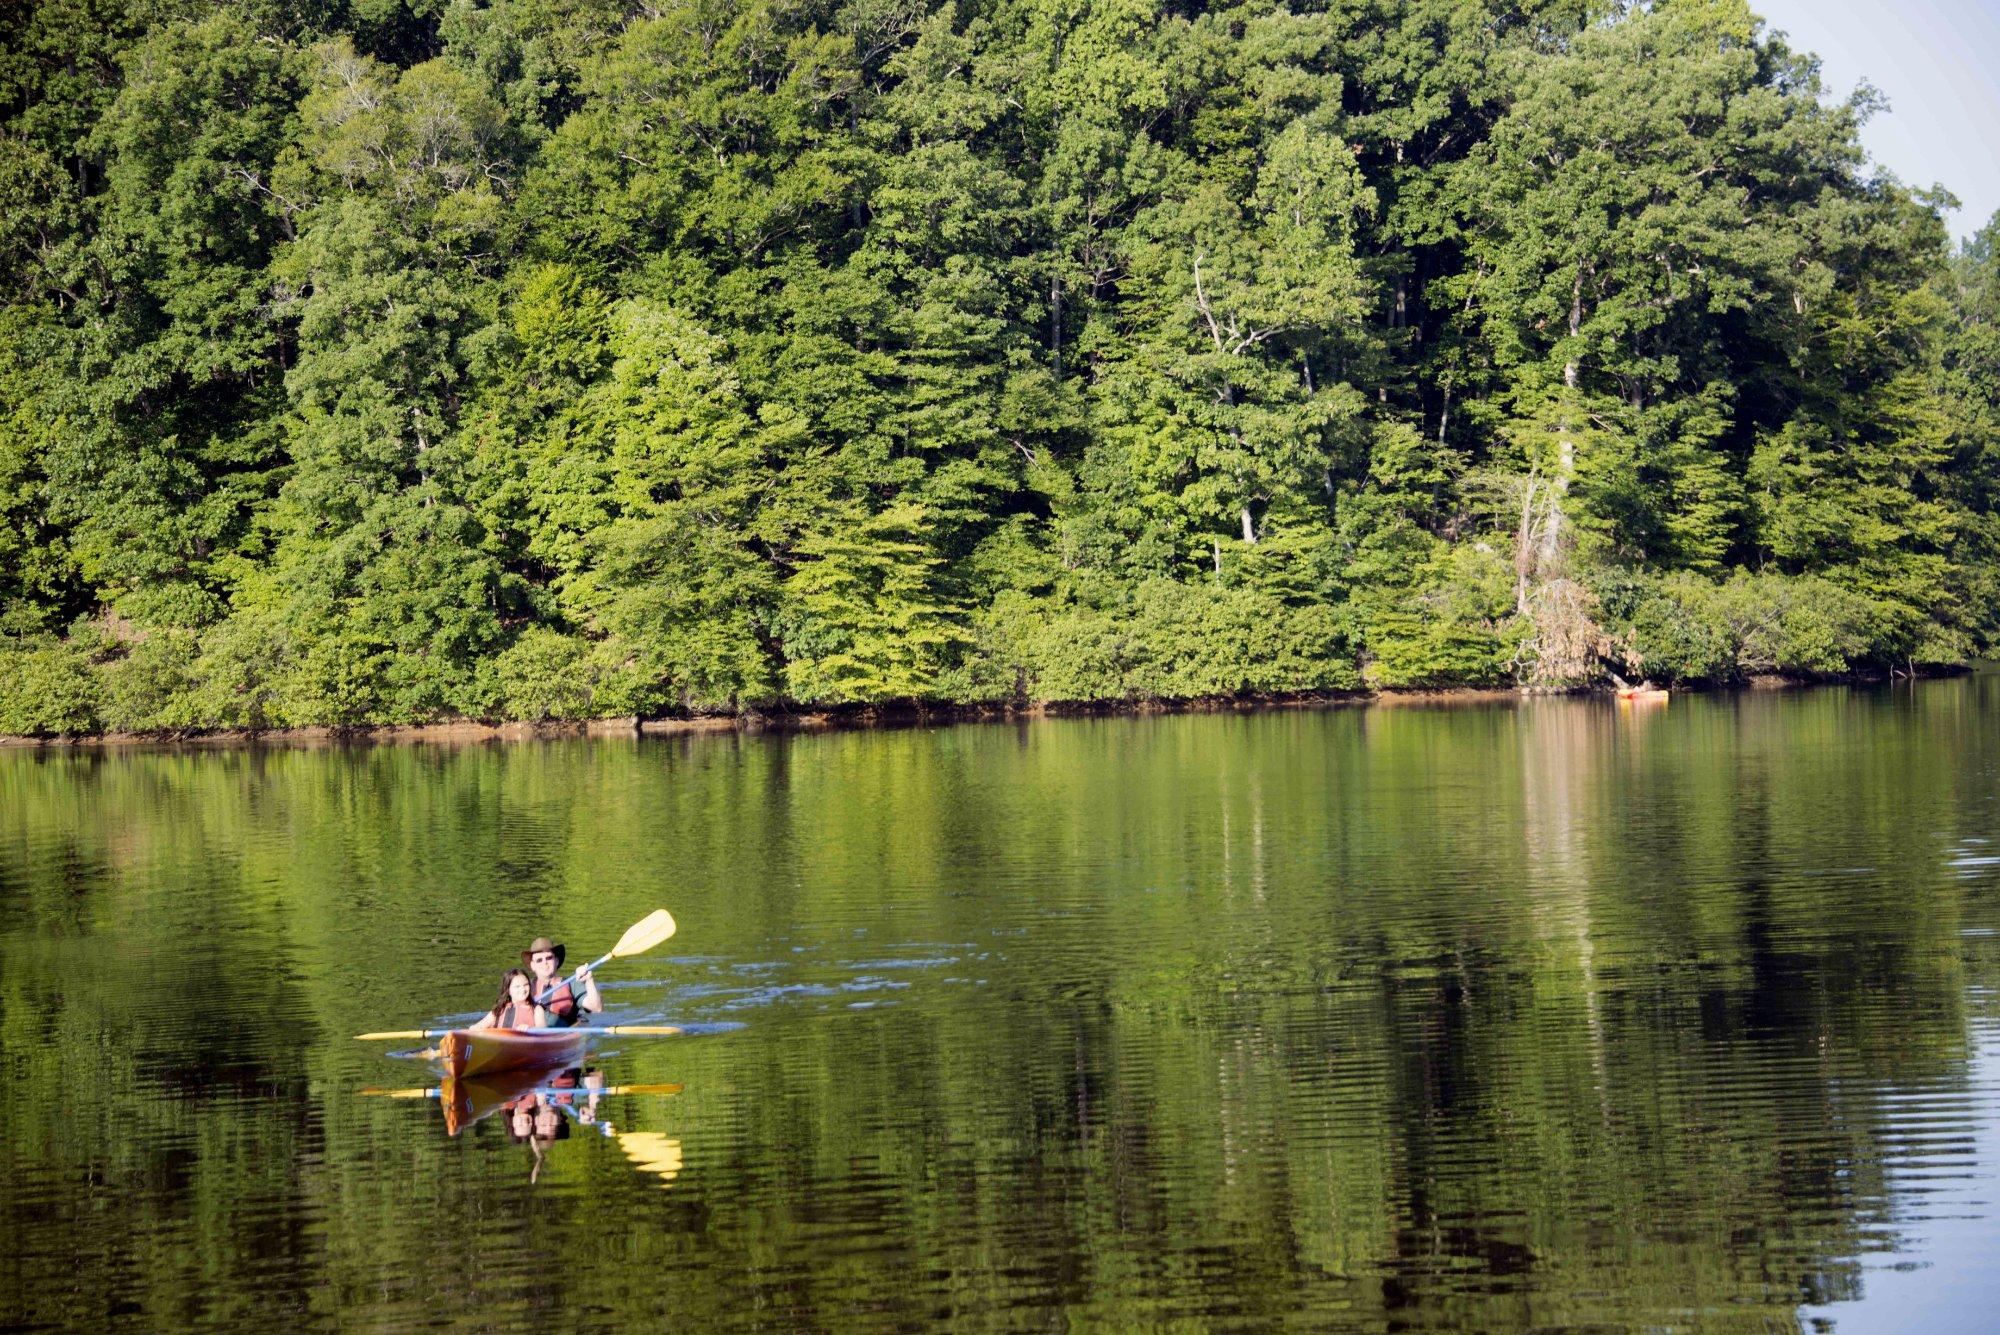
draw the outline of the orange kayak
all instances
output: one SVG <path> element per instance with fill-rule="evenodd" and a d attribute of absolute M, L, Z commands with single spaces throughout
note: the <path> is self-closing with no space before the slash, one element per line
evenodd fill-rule
<path fill-rule="evenodd" d="M 454 1030 L 443 1035 L 438 1048 L 447 1076 L 454 1079 L 523 1071 L 533 1071 L 572 1063 L 582 1056 L 588 1032 L 582 1028 L 521 1030 L 511 1029 Z"/>

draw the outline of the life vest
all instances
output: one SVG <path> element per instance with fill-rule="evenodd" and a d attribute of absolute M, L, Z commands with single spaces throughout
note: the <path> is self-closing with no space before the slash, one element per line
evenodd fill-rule
<path fill-rule="evenodd" d="M 495 1027 L 506 1029 L 530 1029 L 536 1027 L 534 1016 L 534 1002 L 511 1002 L 495 1011 Z"/>
<path fill-rule="evenodd" d="M 558 987 L 555 993 L 541 1003 L 547 1013 L 549 1027 L 566 1028 L 575 1025 L 583 1016 L 567 981 Z"/>

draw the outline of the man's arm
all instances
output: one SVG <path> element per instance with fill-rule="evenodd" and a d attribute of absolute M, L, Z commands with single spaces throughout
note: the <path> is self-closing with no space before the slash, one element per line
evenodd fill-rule
<path fill-rule="evenodd" d="M 577 998 L 580 1008 L 591 1013 L 602 1013 L 603 1003 L 589 966 L 585 966 L 577 971 L 576 981 L 582 985 L 582 992 Z"/>

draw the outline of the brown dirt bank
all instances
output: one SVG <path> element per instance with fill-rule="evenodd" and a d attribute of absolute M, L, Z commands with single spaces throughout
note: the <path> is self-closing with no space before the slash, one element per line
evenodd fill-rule
<path fill-rule="evenodd" d="M 491 743 L 560 738 L 814 731 L 929 726 L 953 723 L 1063 717 L 1095 717 L 1242 712 L 1347 707 L 1457 707 L 1520 703 L 1537 695 L 1524 689 L 1449 688 L 1429 690 L 1259 695 L 1167 701 L 1110 701 L 1069 703 L 870 706 L 643 719 L 631 717 L 552 722 L 450 720 L 426 724 L 210 730 L 175 733 L 106 733 L 36 737 L 0 735 L 0 748 L 66 748 L 300 746 Z M 1818 679 L 1764 675 L 1730 689 L 1746 690 L 1881 683 L 1887 676 L 1851 676 Z M 1920 676 L 1963 674 L 1963 668 L 1920 672 Z M 1610 698 L 1609 692 L 1584 690 L 1570 693 Z"/>
<path fill-rule="evenodd" d="M 557 738 L 815 731 L 916 726 L 1035 718 L 1255 711 L 1284 708 L 1321 708 L 1367 704 L 1383 698 L 1364 693 L 1234 697 L 1175 701 L 876 706 L 758 712 L 711 716 L 595 719 L 585 721 L 501 722 L 460 719 L 427 724 L 206 730 L 177 733 L 103 733 L 38 737 L 0 736 L 0 748 L 118 748 L 144 745 L 204 748 L 250 745 L 301 746 L 483 743 Z M 1512 691 L 1415 692 L 1410 699 L 1514 699 Z"/>

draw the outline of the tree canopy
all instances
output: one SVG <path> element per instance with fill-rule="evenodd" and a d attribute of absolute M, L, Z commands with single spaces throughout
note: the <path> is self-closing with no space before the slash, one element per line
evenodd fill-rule
<path fill-rule="evenodd" d="M 1869 98 L 1829 99 L 1815 67 L 1740 0 L 1258 0 L 1137 6 L 1128 0 L 323 0 L 37 0 L 0 18 L 0 733 L 561 717 L 919 701 L 1066 701 L 1449 685 L 1579 686 L 1615 672 L 1686 682 L 1964 663 L 2000 635 L 2000 226 L 1953 251 L 1934 198 L 1873 167 L 1857 141 Z"/>

